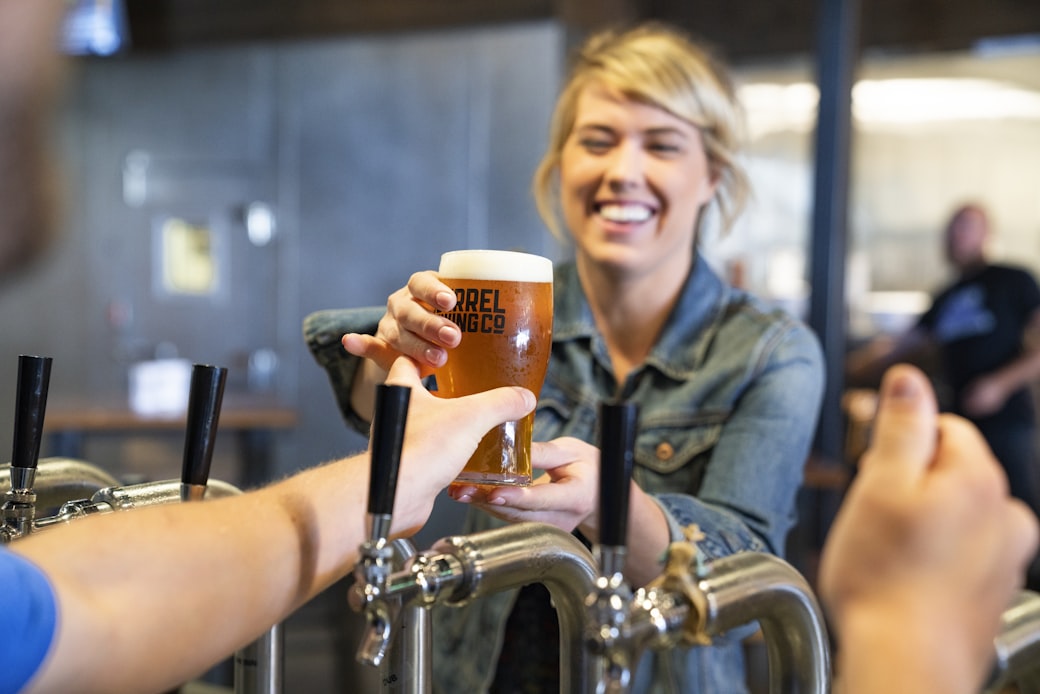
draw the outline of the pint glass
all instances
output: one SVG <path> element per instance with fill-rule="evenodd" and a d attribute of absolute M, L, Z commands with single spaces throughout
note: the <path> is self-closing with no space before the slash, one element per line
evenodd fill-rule
<path fill-rule="evenodd" d="M 501 386 L 523 386 L 538 396 L 547 370 L 551 346 L 553 306 L 552 262 L 545 257 L 519 252 L 484 250 L 462 250 L 442 254 L 439 278 L 456 292 L 457 302 L 453 310 L 441 313 L 458 325 L 462 333 L 460 344 L 449 352 L 446 364 L 436 371 L 437 394 L 442 397 L 456 397 L 484 391 Z M 530 449 L 534 412 L 521 420 L 506 422 L 484 436 L 477 449 L 456 481 L 463 484 L 500 485 L 528 485 L 532 479 Z"/>

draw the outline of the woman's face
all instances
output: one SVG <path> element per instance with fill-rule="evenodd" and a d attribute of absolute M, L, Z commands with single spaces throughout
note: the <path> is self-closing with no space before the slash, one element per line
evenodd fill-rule
<path fill-rule="evenodd" d="M 574 126 L 562 150 L 560 162 L 560 194 L 563 217 L 580 254 L 621 271 L 640 273 L 655 271 L 671 261 L 677 267 L 687 268 L 694 244 L 695 225 L 700 208 L 710 200 L 715 190 L 699 129 L 655 106 L 634 102 L 593 83 L 578 96 Z"/>

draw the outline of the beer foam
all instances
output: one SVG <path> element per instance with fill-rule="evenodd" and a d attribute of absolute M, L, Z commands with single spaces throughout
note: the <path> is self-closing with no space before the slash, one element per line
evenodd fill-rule
<path fill-rule="evenodd" d="M 492 250 L 459 250 L 442 254 L 440 263 L 439 274 L 446 278 L 530 282 L 553 282 L 553 268 L 551 260 L 542 256 L 521 252 Z"/>

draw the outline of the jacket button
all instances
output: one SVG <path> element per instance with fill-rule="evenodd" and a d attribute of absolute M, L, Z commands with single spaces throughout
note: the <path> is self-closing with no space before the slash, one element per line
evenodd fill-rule
<path fill-rule="evenodd" d="M 674 449 L 670 443 L 663 442 L 658 444 L 655 450 L 656 455 L 659 460 L 666 461 L 672 458 L 674 454 Z"/>

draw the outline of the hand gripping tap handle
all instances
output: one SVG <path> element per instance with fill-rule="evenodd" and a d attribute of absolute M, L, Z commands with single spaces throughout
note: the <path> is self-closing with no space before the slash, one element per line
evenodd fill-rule
<path fill-rule="evenodd" d="M 36 470 L 38 464 L 52 361 L 51 357 L 20 355 L 18 366 L 16 406 L 14 418 L 14 431 L 11 466 L 13 477 L 16 468 Z M 13 489 L 20 486 L 15 479 L 11 479 Z"/>
<path fill-rule="evenodd" d="M 371 438 L 371 469 L 368 500 L 368 512 L 374 520 L 372 528 L 374 535 L 378 525 L 389 525 L 389 518 L 392 514 L 397 484 L 397 480 L 411 390 L 405 386 L 381 384 L 377 388 Z M 385 537 L 388 526 L 379 536 Z"/>
<path fill-rule="evenodd" d="M 186 435 L 181 480 L 181 496 L 183 501 L 198 500 L 203 498 L 210 473 L 218 422 L 227 375 L 227 367 L 195 364 L 192 372 L 186 426 Z"/>
<path fill-rule="evenodd" d="M 612 547 L 624 547 L 626 542 L 630 485 L 634 461 L 635 438 L 638 419 L 638 406 L 633 403 L 602 403 L 600 407 L 600 439 L 599 443 L 601 463 L 600 478 L 600 545 Z"/>

